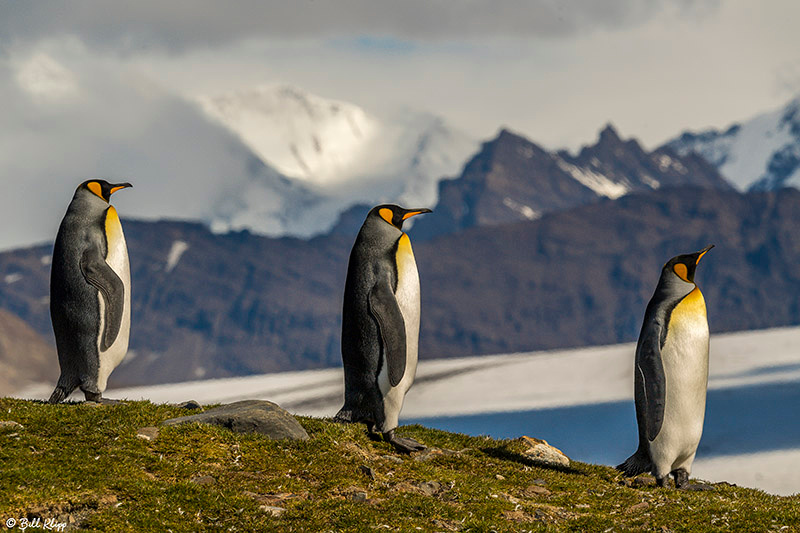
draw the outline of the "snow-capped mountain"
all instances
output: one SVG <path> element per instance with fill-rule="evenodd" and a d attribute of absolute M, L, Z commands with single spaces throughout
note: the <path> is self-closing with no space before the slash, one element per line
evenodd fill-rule
<path fill-rule="evenodd" d="M 257 155 L 261 162 L 312 193 L 300 207 L 314 206 L 313 217 L 308 209 L 290 210 L 295 219 L 282 221 L 287 234 L 306 236 L 325 231 L 332 226 L 339 212 L 358 202 L 376 203 L 382 201 L 391 201 L 419 206 L 431 206 L 436 202 L 438 179 L 458 173 L 465 160 L 477 150 L 478 142 L 447 126 L 442 119 L 431 114 L 404 110 L 377 116 L 349 103 L 326 99 L 290 86 L 267 85 L 220 95 L 197 98 L 199 105 L 208 117 L 227 128 Z M 274 234 L 274 213 L 281 201 L 269 191 L 260 191 L 256 181 L 227 197 L 218 227 L 247 227 L 261 233 Z"/>
<path fill-rule="evenodd" d="M 488 226 L 538 218 L 545 213 L 593 202 L 604 198 L 615 199 L 632 192 L 684 186 L 724 190 L 732 188 L 713 165 L 694 153 L 682 157 L 666 146 L 648 153 L 635 139 L 623 140 L 610 124 L 601 130 L 597 143 L 583 147 L 576 155 L 565 151 L 552 152 L 517 134 L 503 129 L 495 139 L 483 144 L 481 149 L 466 165 L 460 177 L 441 181 L 439 185 L 439 201 L 433 213 L 419 220 L 412 231 L 415 239 L 425 239 L 475 226 Z"/>
<path fill-rule="evenodd" d="M 366 155 L 365 148 L 380 132 L 377 120 L 355 105 L 343 102 L 325 99 L 290 86 L 262 86 L 216 96 L 200 97 L 198 101 L 205 113 L 231 130 L 264 161 L 268 162 L 282 174 L 323 186 L 333 184 L 346 179 L 361 165 Z"/>
<path fill-rule="evenodd" d="M 771 190 L 787 186 L 800 187 L 800 98 L 795 98 L 780 109 L 758 115 L 740 124 L 734 124 L 723 131 L 709 130 L 697 133 L 686 132 L 666 144 L 681 155 L 696 151 L 717 167 L 721 173 L 741 190 L 753 189 Z"/>

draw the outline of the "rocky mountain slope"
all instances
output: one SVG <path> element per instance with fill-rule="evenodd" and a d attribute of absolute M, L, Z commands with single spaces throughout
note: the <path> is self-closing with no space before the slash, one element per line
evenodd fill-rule
<path fill-rule="evenodd" d="M 723 130 L 708 130 L 700 132 L 686 132 L 665 144 L 664 148 L 670 148 L 680 154 L 686 155 L 694 152 L 702 156 L 717 167 L 721 173 L 741 190 L 753 189 L 772 190 L 787 186 L 800 187 L 800 98 L 795 98 L 779 109 L 758 115 L 741 123 L 734 124 Z"/>
<path fill-rule="evenodd" d="M 41 335 L 35 331 L 20 318 L 5 310 L 0 309 L 0 397 L 6 396 L 31 384 L 45 381 L 54 383 L 58 376 L 57 358 L 55 348 Z"/>
<path fill-rule="evenodd" d="M 421 357 L 430 358 L 602 344 L 635 340 L 646 305 L 664 262 L 673 255 L 695 250 L 711 242 L 717 245 L 699 269 L 698 281 L 707 297 L 712 332 L 799 324 L 800 262 L 800 191 L 790 189 L 767 193 L 743 193 L 695 188 L 677 188 L 633 194 L 545 215 L 537 220 L 475 228 L 424 242 L 414 240 L 422 287 Z M 338 365 L 341 303 L 347 258 L 354 236 L 337 233 L 309 240 L 267 238 L 244 232 L 216 235 L 197 223 L 125 221 L 124 225 L 129 245 L 134 288 L 131 354 L 112 376 L 112 386 L 176 381 Z M 47 306 L 49 245 L 0 254 L 0 306 L 20 315 L 42 334 L 51 337 Z"/>
<path fill-rule="evenodd" d="M 469 161 L 460 177 L 439 183 L 439 201 L 434 213 L 416 222 L 413 235 L 423 239 L 476 226 L 494 225 L 538 218 L 548 212 L 584 204 L 606 198 L 614 199 L 633 192 L 683 185 L 689 185 L 727 190 L 730 186 L 713 166 L 695 154 L 680 156 L 667 147 L 648 153 L 634 139 L 622 140 L 612 126 L 608 125 L 601 132 L 596 144 L 584 147 L 578 154 L 573 155 L 564 151 L 550 152 L 521 136 L 503 129 L 496 138 L 483 144 L 480 152 Z"/>

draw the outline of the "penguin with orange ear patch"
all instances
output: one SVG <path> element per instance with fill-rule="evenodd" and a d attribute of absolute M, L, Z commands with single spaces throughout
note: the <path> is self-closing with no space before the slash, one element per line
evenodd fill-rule
<path fill-rule="evenodd" d="M 61 372 L 57 385 L 49 400 L 53 404 L 63 401 L 79 386 L 88 401 L 100 402 L 110 373 L 122 360 L 127 352 L 130 327 L 131 305 L 131 285 L 127 247 L 117 212 L 109 203 L 111 195 L 121 189 L 132 186 L 128 183 L 111 184 L 103 180 L 89 180 L 78 186 L 59 228 L 52 257 L 50 295 L 50 309 Z"/>
<path fill-rule="evenodd" d="M 708 375 L 709 331 L 704 298 L 694 279 L 697 265 L 713 244 L 695 253 L 676 256 L 664 265 L 656 290 L 646 309 L 644 321 L 636 349 L 635 366 L 635 400 L 639 437 L 639 446 L 636 452 L 617 468 L 626 475 L 633 476 L 649 471 L 655 476 L 659 486 L 665 486 L 669 475 L 673 474 L 677 488 L 686 488 L 695 455 L 703 430 Z"/>
<path fill-rule="evenodd" d="M 386 204 L 374 207 L 368 214 L 351 251 L 345 287 L 342 324 L 342 349 L 345 383 L 345 404 L 336 416 L 337 421 L 366 423 L 373 434 L 379 432 L 400 451 L 409 452 L 424 449 L 423 445 L 412 439 L 398 437 L 394 433 L 406 393 L 413 383 L 417 365 L 420 310 L 420 291 L 418 271 L 408 235 L 402 231 L 403 222 L 414 215 L 432 212 L 428 209 L 405 209 L 395 205 Z"/>

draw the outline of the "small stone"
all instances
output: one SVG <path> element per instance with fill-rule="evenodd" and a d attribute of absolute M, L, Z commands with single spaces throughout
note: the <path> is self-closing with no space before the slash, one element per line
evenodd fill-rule
<path fill-rule="evenodd" d="M 505 480 L 506 478 L 500 474 L 496 474 L 495 477 L 498 480 Z"/>
<path fill-rule="evenodd" d="M 400 457 L 388 455 L 383 455 L 379 458 L 395 463 L 401 464 L 403 461 Z"/>
<path fill-rule="evenodd" d="M 137 430 L 137 437 L 144 440 L 149 441 L 154 441 L 158 436 L 160 430 L 156 427 L 152 426 L 147 426 L 141 428 Z"/>
<path fill-rule="evenodd" d="M 684 490 L 693 491 L 712 491 L 716 490 L 714 486 L 704 483 L 693 483 L 685 487 Z"/>
<path fill-rule="evenodd" d="M 191 423 L 201 423 L 221 426 L 239 433 L 258 433 L 274 440 L 309 440 L 309 435 L 293 416 L 276 404 L 268 401 L 258 400 L 244 400 L 214 408 L 198 414 L 185 416 L 167 420 L 162 423 L 167 426 Z"/>
<path fill-rule="evenodd" d="M 24 429 L 22 425 L 15 421 L 7 421 L 3 420 L 5 421 L 0 421 L 0 430 L 19 430 Z"/>
<path fill-rule="evenodd" d="M 202 409 L 202 408 L 201 404 L 194 400 L 189 400 L 177 406 L 179 407 L 179 408 L 191 410 Z"/>
<path fill-rule="evenodd" d="M 590 508 L 590 505 L 588 504 L 576 504 L 575 507 L 578 508 L 582 509 L 586 509 Z"/>
<path fill-rule="evenodd" d="M 112 495 L 107 495 L 99 497 L 98 503 L 102 505 L 109 505 L 114 504 L 118 502 L 118 499 L 116 495 L 110 494 Z"/>
<path fill-rule="evenodd" d="M 420 452 L 413 454 L 415 461 L 422 462 L 428 461 L 435 458 L 444 456 L 445 454 L 443 451 L 437 448 L 428 448 Z"/>
<path fill-rule="evenodd" d="M 359 468 L 360 471 L 374 481 L 375 477 L 374 471 L 370 467 L 365 465 L 361 465 Z"/>
<path fill-rule="evenodd" d="M 499 496 L 506 501 L 515 505 L 519 503 L 519 500 L 511 495 L 510 495 L 506 493 L 500 493 Z"/>
<path fill-rule="evenodd" d="M 532 517 L 526 513 L 520 510 L 515 510 L 513 511 L 503 511 L 503 516 L 506 520 L 510 520 L 516 522 L 528 522 L 532 521 Z"/>
<path fill-rule="evenodd" d="M 648 502 L 644 501 L 633 505 L 627 509 L 627 512 L 634 512 L 642 510 L 649 508 L 650 504 Z"/>
<path fill-rule="evenodd" d="M 350 493 L 347 498 L 351 501 L 356 502 L 366 502 L 367 500 L 367 493 L 363 491 L 358 491 L 356 492 Z"/>
<path fill-rule="evenodd" d="M 207 475 L 200 476 L 196 476 L 189 481 L 194 484 L 201 485 L 211 485 L 216 483 L 216 479 L 211 476 Z"/>
<path fill-rule="evenodd" d="M 438 492 L 441 487 L 439 483 L 435 481 L 430 481 L 424 482 L 417 484 L 417 486 L 424 494 L 428 496 L 432 496 Z"/>
<path fill-rule="evenodd" d="M 523 436 L 520 440 L 529 447 L 522 455 L 535 462 L 551 466 L 557 466 L 568 467 L 570 463 L 569 458 L 562 452 L 558 449 L 550 445 L 544 440 Z"/>
<path fill-rule="evenodd" d="M 631 482 L 630 486 L 638 488 L 642 487 L 653 486 L 655 485 L 655 479 L 650 476 L 641 476 L 634 478 Z"/>
<path fill-rule="evenodd" d="M 270 514 L 274 517 L 280 516 L 286 510 L 283 508 L 274 506 L 264 505 L 260 505 L 259 509 Z"/>
<path fill-rule="evenodd" d="M 523 493 L 526 497 L 539 496 L 547 496 L 551 494 L 551 491 L 544 487 L 537 485 L 531 485 L 525 489 Z"/>

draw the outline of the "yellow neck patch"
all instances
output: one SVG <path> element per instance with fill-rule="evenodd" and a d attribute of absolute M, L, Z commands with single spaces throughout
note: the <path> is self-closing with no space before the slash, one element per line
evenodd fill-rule
<path fill-rule="evenodd" d="M 681 263 L 677 263 L 673 268 L 673 270 L 677 276 L 687 283 L 692 283 L 688 279 L 688 271 L 687 266 Z"/>
<path fill-rule="evenodd" d="M 673 311 L 671 321 L 681 321 L 700 316 L 706 318 L 706 307 L 703 295 L 697 286 L 685 297 L 678 304 Z"/>
<path fill-rule="evenodd" d="M 105 199 L 102 194 L 102 188 L 100 184 L 96 182 L 91 182 L 87 184 L 87 188 L 93 193 L 97 196 L 104 200 L 106 200 Z"/>

